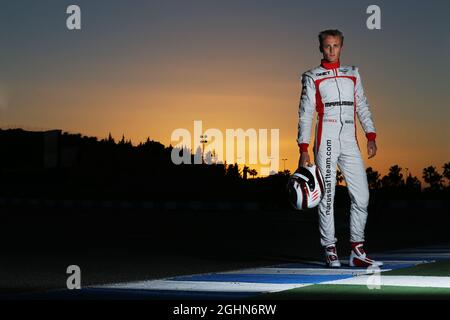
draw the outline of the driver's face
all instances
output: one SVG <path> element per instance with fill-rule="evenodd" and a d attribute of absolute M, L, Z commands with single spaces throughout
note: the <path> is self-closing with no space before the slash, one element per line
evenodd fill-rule
<path fill-rule="evenodd" d="M 322 47 L 322 51 L 324 59 L 331 63 L 339 60 L 342 48 L 341 40 L 340 37 L 334 36 L 328 36 L 323 40 Z"/>

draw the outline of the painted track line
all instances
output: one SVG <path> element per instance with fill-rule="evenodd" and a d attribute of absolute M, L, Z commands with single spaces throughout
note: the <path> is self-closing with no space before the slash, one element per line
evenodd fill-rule
<path fill-rule="evenodd" d="M 360 276 L 346 279 L 338 280 L 327 282 L 323 282 L 320 284 L 347 285 L 367 285 L 369 282 L 372 286 L 374 283 L 374 281 L 381 286 L 395 286 L 416 287 L 439 288 L 450 288 L 450 277 L 417 276 L 396 276 L 380 275 L 378 279 L 374 279 L 374 276 L 365 276 Z"/>
<path fill-rule="evenodd" d="M 200 281 L 205 281 L 210 282 L 210 284 L 214 286 L 216 282 L 223 283 L 221 282 L 243 283 L 276 284 L 313 284 L 328 281 L 344 279 L 352 277 L 354 276 L 350 274 L 338 275 L 312 275 L 304 273 L 302 274 L 244 274 L 243 273 L 237 274 L 224 274 L 220 273 L 214 274 L 190 276 L 183 276 L 172 278 L 173 281 L 191 281 L 195 282 Z"/>
<path fill-rule="evenodd" d="M 226 282 L 195 281 L 165 280 L 151 280 L 149 281 L 145 281 L 119 284 L 103 285 L 102 286 L 90 287 L 90 289 L 98 288 L 99 289 L 111 289 L 115 290 L 120 289 L 155 290 L 175 290 L 188 291 L 219 292 L 248 292 L 257 293 L 282 291 L 305 286 L 311 284 L 303 283 L 276 283 Z"/>

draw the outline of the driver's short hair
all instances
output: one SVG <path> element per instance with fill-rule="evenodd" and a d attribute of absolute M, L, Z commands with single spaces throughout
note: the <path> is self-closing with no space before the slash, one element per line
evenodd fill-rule
<path fill-rule="evenodd" d="M 338 37 L 341 39 L 341 45 L 343 45 L 344 39 L 343 33 L 340 31 L 336 29 L 330 29 L 322 31 L 321 31 L 318 36 L 320 45 L 320 49 L 322 49 L 322 45 L 324 40 L 327 36 L 331 36 Z"/>

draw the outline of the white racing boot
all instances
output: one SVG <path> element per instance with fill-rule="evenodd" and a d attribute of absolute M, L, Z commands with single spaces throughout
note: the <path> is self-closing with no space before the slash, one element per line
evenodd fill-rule
<path fill-rule="evenodd" d="M 326 263 L 329 268 L 337 268 L 341 267 L 341 264 L 339 260 L 337 255 L 336 246 L 334 245 L 330 245 L 326 247 L 325 248 L 325 253 Z"/>
<path fill-rule="evenodd" d="M 375 261 L 373 260 L 368 258 L 363 248 L 363 244 L 364 243 L 360 242 L 358 243 L 351 243 L 351 247 L 352 247 L 350 256 L 349 261 L 349 265 L 352 267 L 368 267 L 372 266 L 381 267 L 384 263 L 380 261 Z"/>

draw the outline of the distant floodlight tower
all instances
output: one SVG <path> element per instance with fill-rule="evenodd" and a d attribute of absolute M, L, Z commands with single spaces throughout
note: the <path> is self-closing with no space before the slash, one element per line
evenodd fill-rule
<path fill-rule="evenodd" d="M 208 141 L 207 139 L 207 135 L 200 135 L 200 140 L 201 138 L 200 142 L 202 145 L 202 164 L 204 164 L 204 149 L 205 145 Z"/>

